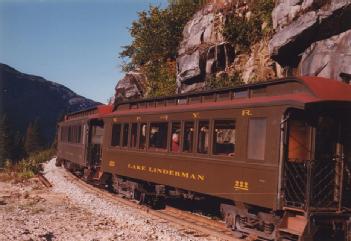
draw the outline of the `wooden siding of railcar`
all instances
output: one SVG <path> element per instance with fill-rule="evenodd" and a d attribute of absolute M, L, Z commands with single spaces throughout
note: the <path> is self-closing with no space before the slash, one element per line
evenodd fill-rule
<path fill-rule="evenodd" d="M 194 119 L 193 112 L 163 113 L 156 114 L 120 116 L 105 119 L 105 133 L 102 168 L 107 172 L 180 188 L 197 192 L 244 202 L 270 208 L 276 208 L 280 138 L 280 123 L 282 115 L 287 107 L 281 106 L 276 107 L 257 107 L 250 108 L 252 116 L 242 116 L 243 109 L 239 108 L 235 109 L 214 110 L 208 111 L 199 111 L 199 118 Z M 116 119 L 118 123 L 153 122 L 162 122 L 165 115 L 167 115 L 168 122 L 175 121 L 200 120 L 207 120 L 236 119 L 236 143 L 235 148 L 236 152 L 233 157 L 192 153 L 157 152 L 152 150 L 142 150 L 119 147 L 111 147 L 112 124 Z M 248 128 L 249 118 L 266 117 L 267 121 L 265 155 L 265 160 L 249 160 L 247 156 Z M 204 176 L 204 181 L 199 178 L 194 179 L 174 176 L 175 171 Z M 248 182 L 248 190 L 235 189 L 236 182 Z M 168 174 L 157 174 L 152 172 L 153 168 L 168 170 Z M 210 129 L 211 136 L 213 126 L 212 121 Z M 208 149 L 213 149 L 211 143 Z M 172 170 L 174 175 L 169 175 Z"/>
<path fill-rule="evenodd" d="M 83 120 L 78 120 L 61 122 L 59 125 L 57 153 L 57 158 L 67 160 L 84 167 L 87 165 L 86 161 L 87 139 L 88 137 L 84 127 L 84 125 L 85 125 L 87 129 L 87 120 L 85 119 L 81 119 Z M 64 127 L 69 126 L 71 125 L 82 125 L 82 130 L 81 143 L 74 143 L 62 142 L 61 139 L 61 128 Z"/>

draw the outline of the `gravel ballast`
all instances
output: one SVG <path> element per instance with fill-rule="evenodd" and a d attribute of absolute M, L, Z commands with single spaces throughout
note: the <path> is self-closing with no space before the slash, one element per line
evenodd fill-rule
<path fill-rule="evenodd" d="M 45 166 L 45 176 L 53 185 L 52 192 L 64 194 L 75 206 L 92 214 L 91 218 L 99 217 L 104 219 L 107 223 L 105 226 L 104 232 L 91 234 L 89 238 L 82 235 L 82 239 L 87 240 L 159 240 L 216 240 L 215 238 L 207 237 L 196 237 L 198 235 L 190 230 L 175 226 L 162 220 L 149 216 L 144 211 L 121 204 L 112 203 L 94 194 L 83 190 L 76 185 L 68 181 L 65 177 L 65 170 L 55 166 L 55 159 L 51 159 Z M 71 239 L 77 241 L 77 237 Z"/>

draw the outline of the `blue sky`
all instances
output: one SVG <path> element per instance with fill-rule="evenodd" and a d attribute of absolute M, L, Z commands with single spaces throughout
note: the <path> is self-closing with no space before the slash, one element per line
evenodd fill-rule
<path fill-rule="evenodd" d="M 0 62 L 7 64 L 22 72 L 41 76 L 47 79 L 64 85 L 81 95 L 105 103 L 114 93 L 114 88 L 118 80 L 123 77 L 120 67 L 121 60 L 117 56 L 121 50 L 121 46 L 129 44 L 131 40 L 128 29 L 133 20 L 137 20 L 137 12 L 148 9 L 150 5 L 166 6 L 168 0 L 0 0 Z"/>

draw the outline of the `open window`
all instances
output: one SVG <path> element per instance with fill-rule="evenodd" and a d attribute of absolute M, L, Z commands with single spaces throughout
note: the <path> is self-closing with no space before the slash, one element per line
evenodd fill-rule
<path fill-rule="evenodd" d="M 146 141 L 147 127 L 147 123 L 142 123 L 140 124 L 139 137 L 139 149 L 145 149 L 146 147 Z"/>
<path fill-rule="evenodd" d="M 207 154 L 208 154 L 209 140 L 209 121 L 199 121 L 198 131 L 197 138 L 198 136 L 197 151 L 198 153 Z"/>
<path fill-rule="evenodd" d="M 235 135 L 235 120 L 217 120 L 214 122 L 213 145 L 213 154 L 216 155 L 223 155 L 230 156 L 234 155 L 235 151 L 235 142 L 236 144 Z"/>
<path fill-rule="evenodd" d="M 180 150 L 180 143 L 181 137 L 180 139 L 181 127 L 181 123 L 179 122 L 172 122 L 171 125 L 172 125 L 171 130 L 171 151 L 174 152 L 179 152 Z"/>
<path fill-rule="evenodd" d="M 150 148 L 163 149 L 167 150 L 167 145 L 168 123 L 166 122 L 162 122 L 160 123 L 152 123 L 150 124 L 149 141 L 149 146 Z"/>
<path fill-rule="evenodd" d="M 121 124 L 113 124 L 112 129 L 112 133 L 111 146 L 119 146 L 121 141 Z"/>
<path fill-rule="evenodd" d="M 123 147 L 127 147 L 128 145 L 128 141 L 129 127 L 129 123 L 124 123 L 123 126 L 123 136 L 122 145 Z"/>
<path fill-rule="evenodd" d="M 138 128 L 138 124 L 136 123 L 132 123 L 131 128 L 131 142 L 130 144 L 132 148 L 136 148 L 137 144 L 137 138 Z"/>
<path fill-rule="evenodd" d="M 194 138 L 194 122 L 190 121 L 186 122 L 185 122 L 184 126 L 184 130 L 183 147 L 183 152 L 193 152 Z"/>

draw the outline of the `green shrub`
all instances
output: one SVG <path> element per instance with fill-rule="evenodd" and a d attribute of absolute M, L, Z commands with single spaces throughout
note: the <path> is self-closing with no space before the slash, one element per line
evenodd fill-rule
<path fill-rule="evenodd" d="M 147 79 L 147 89 L 146 93 L 147 97 L 161 96 L 175 94 L 176 88 L 176 72 L 175 61 L 179 44 L 182 39 L 182 33 L 185 25 L 197 10 L 207 2 L 202 0 L 169 0 L 168 6 L 164 9 L 151 5 L 148 11 L 142 11 L 138 13 L 138 19 L 133 22 L 129 30 L 132 40 L 131 44 L 123 47 L 123 51 L 118 55 L 123 59 L 122 70 L 127 72 L 137 68 L 141 68 Z"/>
<path fill-rule="evenodd" d="M 252 14 L 249 18 L 244 17 L 246 16 L 231 15 L 226 22 L 224 26 L 223 33 L 226 40 L 236 46 L 238 50 L 245 52 L 249 51 L 251 45 L 259 41 L 263 36 L 271 33 L 272 29 L 272 21 L 271 14 L 273 10 L 274 6 L 274 0 L 259 0 L 255 1 L 252 1 L 248 4 Z M 266 27 L 262 28 L 263 23 L 266 23 Z"/>
<path fill-rule="evenodd" d="M 10 161 L 5 162 L 5 169 L 4 167 L 5 172 L 9 173 L 9 174 L 13 175 L 14 178 L 22 180 L 23 179 L 27 179 L 32 177 L 39 173 L 42 169 L 41 164 L 49 160 L 54 154 L 55 153 L 53 149 L 49 149 L 47 150 L 41 151 L 30 155 L 28 158 L 22 160 L 15 164 L 14 164 Z"/>
<path fill-rule="evenodd" d="M 227 75 L 227 74 L 217 77 L 213 76 L 211 77 L 206 80 L 206 85 L 208 89 L 215 89 L 220 88 L 235 87 L 244 84 L 244 83 L 239 72 L 234 72 L 234 74 L 230 76 Z"/>
<path fill-rule="evenodd" d="M 174 95 L 176 91 L 176 61 L 170 61 L 162 62 L 158 61 L 152 64 L 148 64 L 144 65 L 143 70 L 144 73 L 147 77 L 147 96 L 150 97 L 165 96 Z"/>

